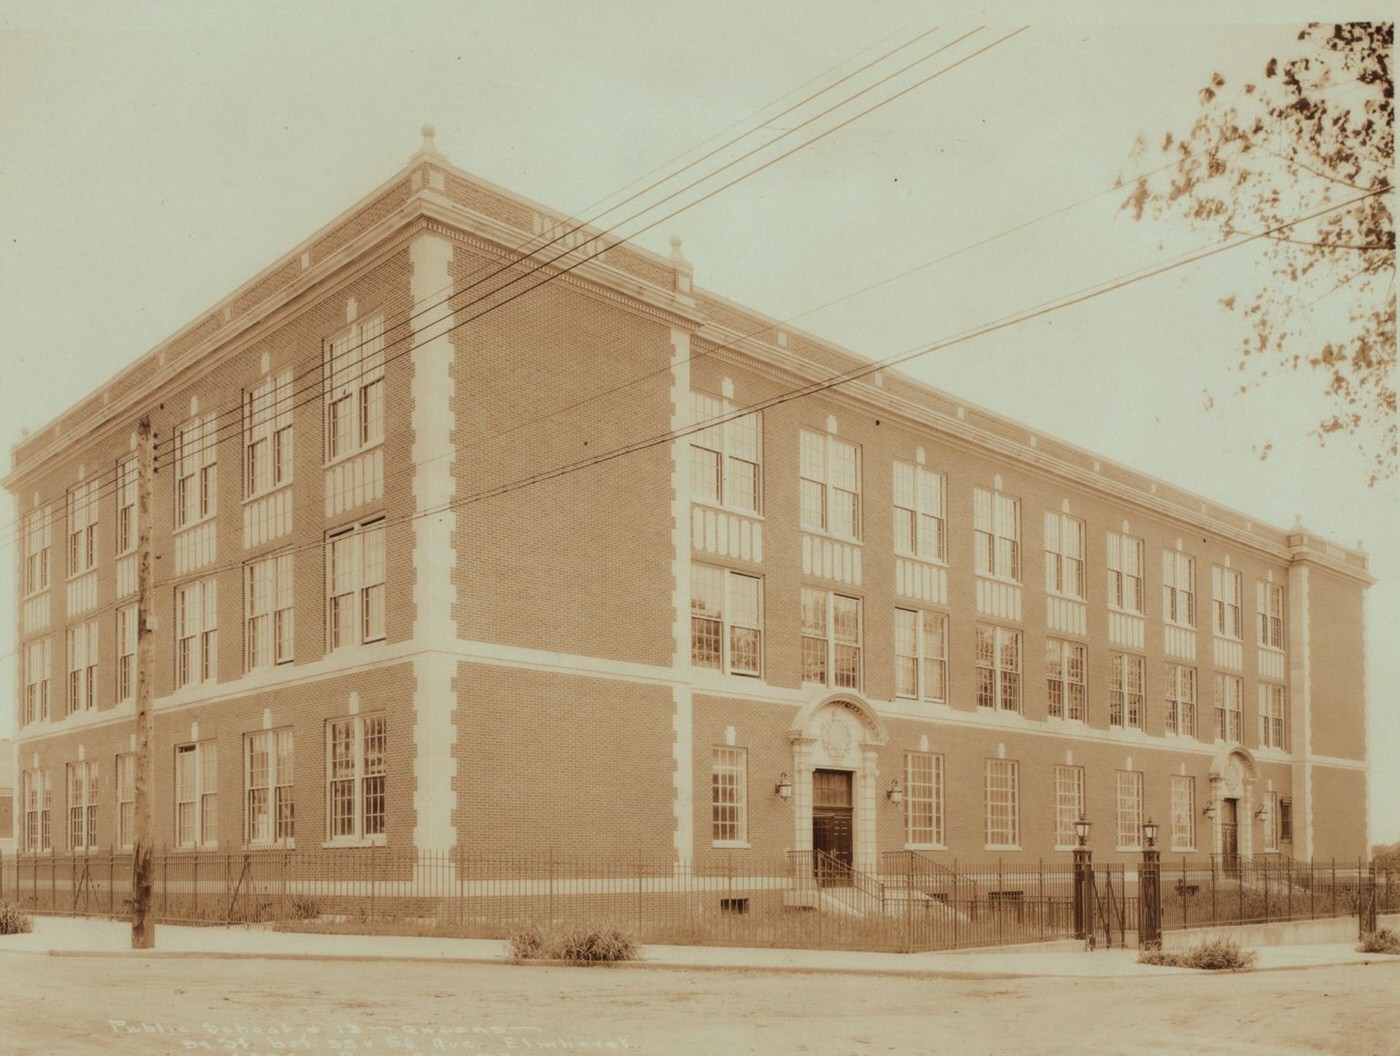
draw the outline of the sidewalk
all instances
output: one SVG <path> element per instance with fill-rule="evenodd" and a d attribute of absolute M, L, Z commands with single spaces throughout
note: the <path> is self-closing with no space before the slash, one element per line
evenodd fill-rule
<path fill-rule="evenodd" d="M 35 916 L 33 933 L 0 937 L 0 952 L 73 956 L 276 958 L 506 963 L 505 945 L 501 940 L 392 936 L 368 936 L 279 932 L 260 927 L 190 927 L 158 925 L 154 951 L 132 951 L 129 925 L 121 921 Z M 1118 949 L 1085 952 L 1075 943 L 1060 942 L 1036 948 L 904 954 L 868 952 L 689 946 L 643 946 L 640 967 L 998 977 L 1047 976 L 1091 978 L 1178 973 L 1192 971 L 1136 964 L 1137 951 Z M 1343 964 L 1400 963 L 1400 958 L 1357 953 L 1351 944 L 1258 947 L 1259 970 L 1291 969 Z"/>

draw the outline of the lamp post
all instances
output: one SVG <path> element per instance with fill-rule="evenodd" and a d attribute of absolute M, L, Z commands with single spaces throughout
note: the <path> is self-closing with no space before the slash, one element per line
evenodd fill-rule
<path fill-rule="evenodd" d="M 1076 939 L 1087 939 L 1092 929 L 1093 887 L 1092 851 L 1087 846 L 1092 824 L 1081 814 L 1075 824 L 1077 844 L 1073 850 L 1073 886 L 1074 920 Z"/>
<path fill-rule="evenodd" d="M 1156 848 L 1157 824 L 1149 817 L 1142 827 L 1144 841 L 1142 866 L 1139 877 L 1140 923 L 1139 934 L 1139 947 L 1146 949 L 1160 949 L 1162 912 L 1160 877 L 1160 851 Z"/>

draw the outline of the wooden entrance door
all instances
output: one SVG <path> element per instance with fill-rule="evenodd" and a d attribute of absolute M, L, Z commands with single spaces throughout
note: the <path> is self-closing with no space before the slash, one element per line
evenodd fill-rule
<path fill-rule="evenodd" d="M 1238 872 L 1239 864 L 1238 829 L 1238 799 L 1228 798 L 1222 801 L 1221 844 L 1223 870 L 1232 876 Z"/>
<path fill-rule="evenodd" d="M 815 868 L 818 882 L 825 885 L 850 884 L 850 871 L 853 860 L 853 827 L 852 772 L 817 769 L 813 774 L 813 805 L 812 830 Z"/>

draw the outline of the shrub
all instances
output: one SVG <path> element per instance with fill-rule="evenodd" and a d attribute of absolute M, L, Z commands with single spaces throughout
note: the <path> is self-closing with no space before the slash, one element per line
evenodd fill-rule
<path fill-rule="evenodd" d="M 638 954 L 636 942 L 629 934 L 612 925 L 594 926 L 573 926 L 546 933 L 533 924 L 511 934 L 507 941 L 510 954 L 516 960 L 540 959 L 565 961 L 573 964 L 586 965 L 635 960 Z"/>
<path fill-rule="evenodd" d="M 1243 950 L 1232 940 L 1224 939 L 1203 942 L 1186 951 L 1168 952 L 1157 950 L 1144 951 L 1139 955 L 1138 962 L 1143 964 L 1213 970 L 1245 971 L 1253 969 L 1257 953 L 1252 950 Z"/>
<path fill-rule="evenodd" d="M 31 932 L 33 928 L 32 919 L 18 904 L 6 901 L 0 903 L 0 935 L 27 933 Z"/>
<path fill-rule="evenodd" d="M 522 929 L 515 931 L 508 937 L 507 942 L 510 954 L 515 960 L 522 960 L 540 957 L 544 944 L 544 937 L 540 929 L 535 925 L 531 924 Z"/>
<path fill-rule="evenodd" d="M 314 898 L 308 895 L 298 893 L 293 896 L 290 907 L 291 918 L 295 920 L 310 920 L 318 918 L 320 914 L 319 908 Z"/>
<path fill-rule="evenodd" d="M 1357 948 L 1359 952 L 1367 953 L 1400 954 L 1400 935 L 1388 928 L 1380 928 L 1379 930 L 1368 932 L 1363 935 Z"/>

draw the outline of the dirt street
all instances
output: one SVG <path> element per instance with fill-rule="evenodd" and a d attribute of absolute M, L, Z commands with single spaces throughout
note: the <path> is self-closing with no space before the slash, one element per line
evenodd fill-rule
<path fill-rule="evenodd" d="M 1400 1053 L 1400 963 L 1214 976 L 1166 973 L 1159 979 L 958 979 L 797 973 L 278 960 L 143 959 L 0 954 L 0 1051 L 7 1056 L 156 1056 L 168 1053 L 462 1053 L 477 1056 L 557 1051 L 657 1054 L 1038 1054 L 1148 1053 L 1153 1054 Z"/>

